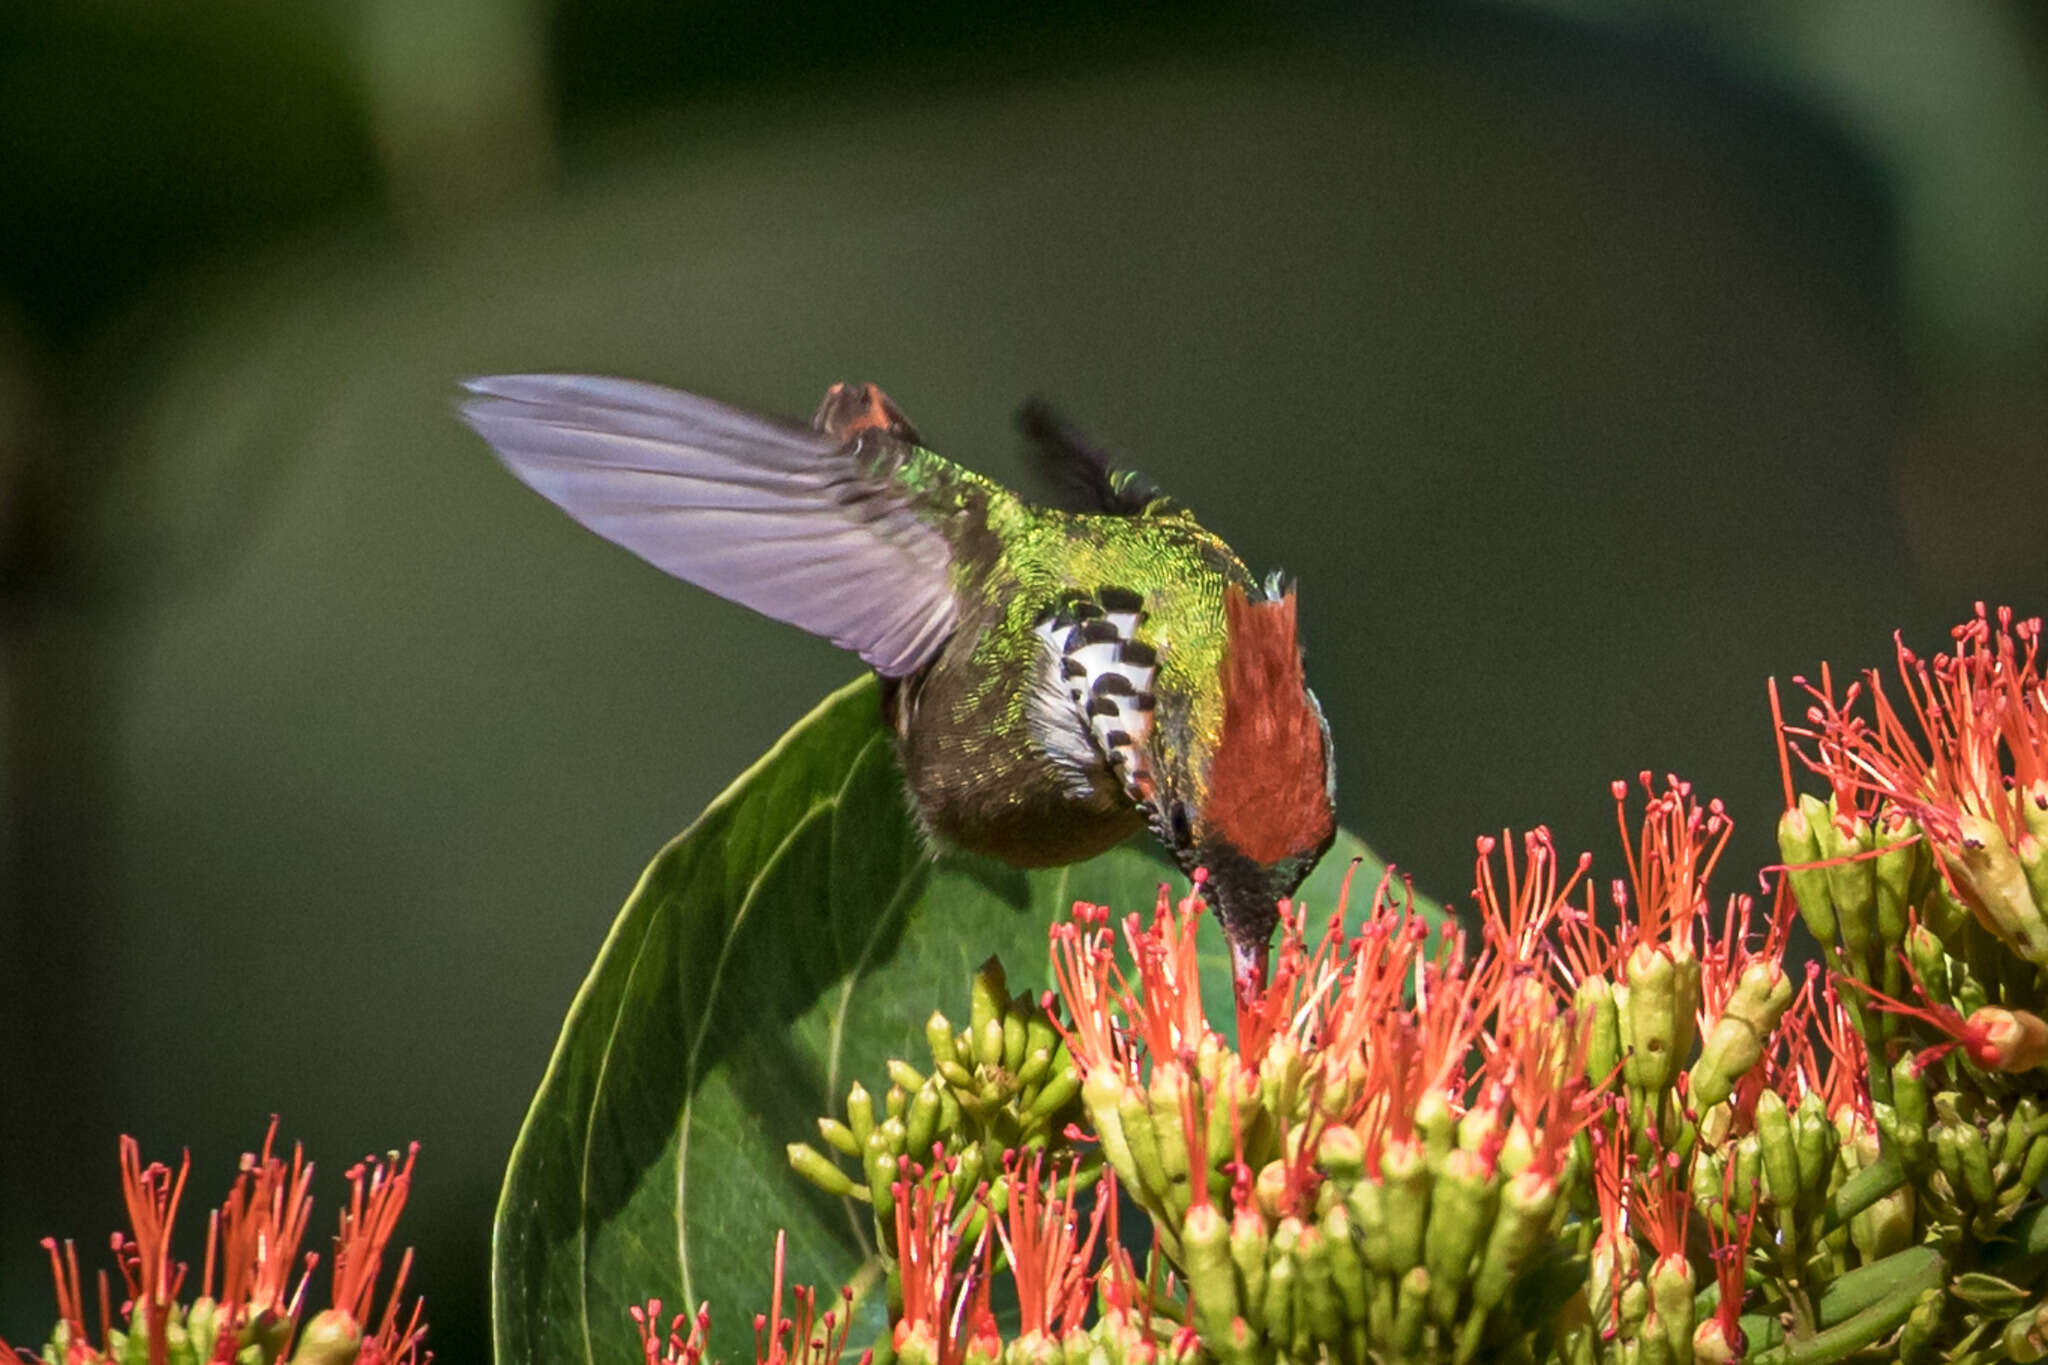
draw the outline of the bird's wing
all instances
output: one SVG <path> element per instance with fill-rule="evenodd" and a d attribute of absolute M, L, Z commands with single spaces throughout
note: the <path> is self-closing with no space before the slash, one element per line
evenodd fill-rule
<path fill-rule="evenodd" d="M 1016 415 L 1016 426 L 1025 437 L 1032 462 L 1053 492 L 1053 506 L 1076 512 L 1126 516 L 1161 515 L 1177 510 L 1156 485 L 1135 471 L 1117 466 L 1109 453 L 1089 440 L 1044 400 L 1035 397 L 1027 400 Z"/>
<path fill-rule="evenodd" d="M 934 657 L 957 624 L 949 545 L 939 530 L 919 515 L 918 492 L 889 475 L 906 448 L 880 431 L 847 439 L 782 423 L 691 394 L 639 382 L 583 376 L 519 375 L 470 379 L 461 414 L 517 477 L 587 527 L 677 577 L 853 650 L 885 677 L 906 677 Z"/>

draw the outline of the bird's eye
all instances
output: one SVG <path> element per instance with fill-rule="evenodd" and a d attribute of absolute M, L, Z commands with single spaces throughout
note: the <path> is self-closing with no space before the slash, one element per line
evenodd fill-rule
<path fill-rule="evenodd" d="M 1168 819 L 1171 841 L 1177 846 L 1185 846 L 1192 843 L 1191 815 L 1185 802 L 1176 799 L 1171 802 L 1168 812 Z"/>

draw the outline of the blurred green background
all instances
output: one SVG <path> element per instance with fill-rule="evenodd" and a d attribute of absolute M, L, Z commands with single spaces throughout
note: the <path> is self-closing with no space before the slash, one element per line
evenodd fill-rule
<path fill-rule="evenodd" d="M 719 6 L 661 0 L 326 0 L 322 3 L 11 0 L 0 8 L 0 842 L 0 1332 L 33 1340 L 52 1316 L 36 1238 L 58 1232 L 96 1250 L 118 1215 L 114 1135 L 196 1152 L 196 1194 L 211 1201 L 274 1109 L 324 1166 L 321 1238 L 347 1161 L 416 1136 L 425 1144 L 409 1226 L 442 1360 L 484 1358 L 489 1211 L 502 1163 L 577 981 L 646 858 L 853 666 L 833 650 L 676 584 L 582 532 L 507 478 L 450 415 L 456 376 L 515 368 L 588 369 L 667 381 L 801 417 L 834 379 L 882 382 L 940 448 L 1003 476 L 1019 471 L 1008 415 L 1026 392 L 1046 393 L 1190 502 L 1255 565 L 1299 572 L 1312 673 L 1337 733 L 1345 820 L 1440 895 L 1464 892 L 1475 833 L 1543 820 L 1615 871 L 1607 781 L 1645 767 L 1688 774 L 1736 814 L 1735 890 L 1768 855 L 1777 799 L 1763 678 L 1882 660 L 1893 628 L 1932 648 L 1977 597 L 2048 608 L 2048 10 L 2030 3 L 1833 0 L 1719 6 L 1080 3 Z"/>

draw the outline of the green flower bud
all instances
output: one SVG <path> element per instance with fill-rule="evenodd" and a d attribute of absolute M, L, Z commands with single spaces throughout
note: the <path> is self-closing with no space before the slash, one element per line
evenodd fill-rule
<path fill-rule="evenodd" d="M 1764 1044 L 1795 996 L 1791 980 L 1777 960 L 1755 961 L 1744 968 L 1722 1013 L 1708 1033 L 1699 1058 L 1690 1072 L 1690 1094 L 1700 1107 L 1715 1105 L 1730 1097 L 1736 1082 L 1760 1060 Z"/>
<path fill-rule="evenodd" d="M 1758 1133 L 1753 1131 L 1738 1139 L 1735 1146 L 1735 1169 L 1734 1197 L 1738 1211 L 1747 1211 L 1752 1205 L 1765 1178 L 1763 1168 L 1763 1142 Z M 1782 1111 L 1782 1099 L 1777 1107 Z"/>
<path fill-rule="evenodd" d="M 848 1091 L 846 1106 L 848 1118 L 848 1126 L 859 1148 L 864 1152 L 874 1131 L 875 1121 L 872 1097 L 861 1083 L 856 1080 Z"/>
<path fill-rule="evenodd" d="M 1161 1168 L 1167 1184 L 1164 1190 L 1169 1211 L 1176 1214 L 1188 1208 L 1191 1198 L 1191 1155 L 1188 1147 L 1182 1103 L 1189 1086 L 1188 1071 L 1176 1060 L 1155 1063 L 1147 1093 L 1150 1124 L 1158 1150 Z"/>
<path fill-rule="evenodd" d="M 829 1117 L 820 1117 L 816 1122 L 822 1138 L 835 1150 L 846 1156 L 858 1159 L 861 1154 L 861 1142 L 847 1125 Z"/>
<path fill-rule="evenodd" d="M 1937 1004 L 1947 1005 L 1952 1002 L 1949 974 L 1949 957 L 1938 936 L 1924 924 L 1915 924 L 1908 929 L 1903 945 L 1907 959 L 1930 1000 Z"/>
<path fill-rule="evenodd" d="M 1212 1204 L 1204 1203 L 1191 1207 L 1181 1225 L 1181 1243 L 1189 1286 L 1194 1326 L 1206 1341 L 1221 1341 L 1228 1337 L 1231 1320 L 1240 1314 L 1235 1273 L 1230 1252 L 1230 1226 Z"/>
<path fill-rule="evenodd" d="M 943 1012 L 934 1011 L 926 1021 L 925 1030 L 927 1044 L 932 1056 L 934 1068 L 941 1069 L 948 1063 L 958 1063 L 960 1059 L 956 1055 L 954 1029 Z"/>
<path fill-rule="evenodd" d="M 1911 1185 L 1905 1185 L 1885 1196 L 1851 1218 L 1849 1226 L 1850 1237 L 1865 1265 L 1872 1264 L 1912 1245 L 1914 1238 L 1915 1191 Z"/>
<path fill-rule="evenodd" d="M 978 969 L 970 987 L 970 1016 L 969 1031 L 978 1046 L 987 1025 L 993 1022 L 999 1023 L 1008 1006 L 1010 998 L 1004 969 L 999 959 L 991 954 Z M 1000 1054 L 993 1058 L 983 1058 L 986 1064 L 993 1065 L 1000 1061 Z"/>
<path fill-rule="evenodd" d="M 1354 1129 L 1343 1125 L 1332 1125 L 1321 1134 L 1317 1147 L 1316 1166 L 1342 1190 L 1348 1190 L 1362 1173 L 1364 1162 L 1363 1143 Z"/>
<path fill-rule="evenodd" d="M 1825 871 L 1812 865 L 1823 857 L 1814 833 L 1816 823 L 1825 824 L 1829 818 L 1826 807 L 1812 796 L 1801 795 L 1797 805 L 1782 813 L 1777 830 L 1779 849 L 1796 902 L 1809 931 L 1822 945 L 1832 945 L 1836 941 L 1837 919 Z"/>
<path fill-rule="evenodd" d="M 1394 1275 L 1404 1275 L 1422 1262 L 1430 1206 L 1431 1184 L 1425 1151 L 1413 1139 L 1405 1141 L 1388 1141 L 1383 1148 L 1380 1162 L 1384 1193 L 1382 1204 L 1385 1218 L 1387 1256 Z"/>
<path fill-rule="evenodd" d="M 1316 1224 L 1308 1223 L 1301 1228 L 1295 1253 L 1300 1272 L 1299 1308 L 1294 1339 L 1296 1358 L 1313 1359 L 1317 1345 L 1333 1348 L 1345 1338 L 1345 1326 L 1341 1302 L 1334 1281 L 1332 1262 L 1325 1233 Z"/>
<path fill-rule="evenodd" d="M 787 1158 L 793 1170 L 827 1194 L 837 1197 L 853 1197 L 856 1193 L 854 1182 L 839 1166 L 805 1143 L 792 1143 L 787 1146 Z"/>
<path fill-rule="evenodd" d="M 1919 1296 L 1900 1334 L 1895 1347 L 1900 1365 L 1926 1365 L 1937 1358 L 1936 1338 L 1941 1326 L 1947 1299 L 1944 1291 L 1938 1287 L 1925 1290 Z"/>
<path fill-rule="evenodd" d="M 1526 1169 L 1508 1181 L 1501 1190 L 1499 1210 L 1486 1241 L 1473 1282 L 1472 1297 L 1477 1314 L 1491 1313 L 1504 1299 L 1507 1292 L 1548 1238 L 1550 1221 L 1559 1194 L 1555 1180 L 1537 1171 Z"/>
<path fill-rule="evenodd" d="M 1653 1306 L 1646 1314 L 1636 1340 L 1638 1365 L 1674 1365 L 1674 1354 L 1661 1316 Z M 1685 1341 L 1689 1352 L 1691 1342 L 1689 1332 Z"/>
<path fill-rule="evenodd" d="M 1346 1198 L 1346 1205 L 1359 1240 L 1361 1254 L 1367 1267 L 1377 1275 L 1387 1277 L 1396 1274 L 1385 1207 L 1385 1186 L 1377 1179 L 1361 1179 L 1352 1188 Z"/>
<path fill-rule="evenodd" d="M 203 1362 L 211 1360 L 216 1342 L 219 1328 L 219 1306 L 211 1296 L 203 1295 L 194 1301 L 186 1315 L 186 1326 L 195 1360 Z"/>
<path fill-rule="evenodd" d="M 886 1069 L 893 1083 L 909 1094 L 913 1094 L 922 1087 L 926 1077 L 903 1059 L 891 1058 L 886 1064 Z"/>
<path fill-rule="evenodd" d="M 1925 855 L 1917 824 L 1905 816 L 1892 816 L 1880 820 L 1876 827 L 1876 842 L 1886 847 L 1874 860 L 1878 933 L 1888 953 L 1900 947 L 1906 934 L 1911 910 L 1914 904 L 1913 892 L 1917 865 Z"/>
<path fill-rule="evenodd" d="M 938 1123 L 942 1107 L 940 1096 L 942 1089 L 940 1078 L 934 1076 L 926 1080 L 915 1093 L 904 1120 L 906 1152 L 921 1162 L 928 1159 L 938 1132 Z"/>
<path fill-rule="evenodd" d="M 1996 822 L 1966 811 L 1956 817 L 1961 840 L 1956 848 L 1944 851 L 1966 901 L 1980 913 L 1980 920 L 2026 960 L 2038 966 L 2048 964 L 2048 926 L 2032 895 L 2027 873 Z"/>
<path fill-rule="evenodd" d="M 2029 1145 L 2022 1165 L 2018 1184 L 2020 1188 L 2030 1190 L 2038 1188 L 2044 1179 L 2048 1179 L 2048 1134 L 2035 1138 Z"/>
<path fill-rule="evenodd" d="M 1581 980 L 1574 997 L 1574 1009 L 1590 1015 L 1590 1032 L 1586 1067 L 1588 1080 L 1597 1085 L 1605 1081 L 1622 1060 L 1622 1050 L 1619 1016 L 1613 988 L 1606 978 L 1595 976 Z"/>
<path fill-rule="evenodd" d="M 1322 1229 L 1327 1245 L 1332 1284 L 1339 1298 L 1342 1316 L 1347 1327 L 1361 1327 L 1367 1319 L 1367 1296 L 1366 1269 L 1355 1240 L 1348 1204 L 1338 1202 L 1323 1215 Z"/>
<path fill-rule="evenodd" d="M 902 1119 L 892 1115 L 877 1126 L 874 1136 L 878 1140 L 886 1144 L 886 1149 L 898 1156 L 907 1155 L 907 1130 Z"/>
<path fill-rule="evenodd" d="M 978 1068 L 983 1074 L 1001 1069 L 1004 1047 L 1004 1021 L 1001 1015 L 987 1020 L 977 1026 L 973 1034 L 974 1058 Z"/>
<path fill-rule="evenodd" d="M 1675 1361 L 1689 1362 L 1693 1353 L 1695 1285 L 1691 1266 L 1682 1254 L 1660 1258 L 1653 1264 L 1648 1279 L 1652 1317 L 1661 1319 L 1664 1336 Z M 1648 1334 L 1647 1318 L 1644 1333 Z"/>
<path fill-rule="evenodd" d="M 1488 1165 L 1478 1154 L 1461 1149 L 1450 1153 L 1432 1192 L 1423 1260 L 1431 1275 L 1431 1315 L 1440 1326 L 1453 1327 L 1459 1322 L 1459 1305 L 1470 1276 L 1473 1262 L 1491 1231 L 1499 1183 Z"/>
<path fill-rule="evenodd" d="M 1974 1123 L 1961 1122 L 1955 1125 L 1964 1186 L 1972 1202 L 1979 1208 L 1991 1208 L 1997 1201 L 1997 1190 L 1991 1167 L 1990 1153 L 1984 1135 Z"/>
<path fill-rule="evenodd" d="M 1114 1067 L 1099 1066 L 1090 1070 L 1081 1087 L 1083 1106 L 1096 1133 L 1104 1156 L 1124 1187 L 1136 1198 L 1142 1190 L 1135 1157 L 1123 1132 L 1121 1116 L 1126 1085 Z"/>
<path fill-rule="evenodd" d="M 1028 1049 L 1027 1015 L 1022 1012 L 1030 1009 L 1028 997 L 1020 997 L 1021 1005 L 1016 1001 L 1002 1016 L 1003 1039 L 1001 1057 L 1002 1067 L 1014 1075 L 1023 1067 Z"/>
<path fill-rule="evenodd" d="M 1414 1110 L 1414 1125 L 1421 1138 L 1431 1171 L 1439 1170 L 1444 1160 L 1455 1147 L 1457 1117 L 1444 1095 L 1438 1092 L 1429 1092 L 1420 1097 Z"/>
<path fill-rule="evenodd" d="M 894 1250 L 893 1186 L 900 1174 L 900 1161 L 897 1155 L 889 1151 L 878 1133 L 872 1135 L 863 1159 L 864 1173 L 877 1225 L 884 1229 L 884 1238 Z"/>
<path fill-rule="evenodd" d="M 1299 1268 L 1294 1254 L 1301 1227 L 1298 1219 L 1290 1217 L 1281 1220 L 1275 1229 L 1271 1240 L 1267 1276 L 1267 1294 L 1263 1327 L 1268 1341 L 1291 1348 L 1295 1335 L 1299 1290 Z"/>
<path fill-rule="evenodd" d="M 1875 846 L 1870 822 L 1859 814 L 1846 824 L 1830 799 L 1827 818 L 1814 826 L 1815 839 L 1824 859 L 1836 860 L 1824 869 L 1843 946 L 1848 950 L 1853 964 L 1865 961 L 1872 945 L 1878 941 L 1876 894 L 1876 871 L 1873 858 L 1862 856 Z"/>
<path fill-rule="evenodd" d="M 1911 1055 L 1899 1058 L 1892 1066 L 1892 1103 L 1901 1124 L 1925 1127 L 1930 1116 L 1930 1103 L 1928 1089 Z"/>
<path fill-rule="evenodd" d="M 1396 1359 L 1416 1356 L 1421 1351 L 1428 1303 L 1432 1296 L 1429 1272 L 1418 1265 L 1404 1274 L 1399 1283 L 1391 1343 Z"/>
<path fill-rule="evenodd" d="M 1631 1047 L 1622 1069 L 1625 1083 L 1655 1093 L 1666 1089 L 1675 1081 L 1684 1056 L 1689 1054 L 1694 1031 L 1693 1015 L 1683 1008 L 1679 969 L 1671 957 L 1651 944 L 1638 945 L 1626 961 L 1628 995 L 1626 1004 L 1627 1032 Z"/>
<path fill-rule="evenodd" d="M 1134 1162 L 1135 1179 L 1129 1186 L 1130 1194 L 1140 1205 L 1156 1215 L 1164 1215 L 1169 1209 L 1168 1196 L 1172 1183 L 1160 1152 L 1160 1136 L 1153 1125 L 1147 1092 L 1137 1084 L 1122 1089 L 1118 1109 L 1123 1136 Z M 1177 1134 L 1180 1126 L 1177 1118 L 1172 1131 Z"/>
<path fill-rule="evenodd" d="M 1052 1061 L 1048 1076 L 1023 1116 L 1028 1124 L 1045 1123 L 1066 1108 L 1081 1088 L 1081 1077 L 1070 1056 L 1062 1048 Z"/>
<path fill-rule="evenodd" d="M 1759 1096 L 1755 1112 L 1755 1135 L 1760 1141 L 1765 1189 L 1775 1205 L 1789 1214 L 1795 1207 L 1803 1189 L 1791 1116 L 1782 1097 L 1775 1090 L 1765 1089 Z"/>
<path fill-rule="evenodd" d="M 1263 1322 L 1270 1246 L 1267 1223 L 1256 1209 L 1248 1205 L 1238 1209 L 1231 1220 L 1229 1232 L 1229 1254 L 1238 1276 L 1238 1290 L 1241 1300 L 1241 1313 L 1249 1320 Z"/>
<path fill-rule="evenodd" d="M 1946 1180 L 1956 1199 L 1961 1200 L 1967 1197 L 1962 1166 L 1960 1129 L 1961 1125 L 1944 1121 L 1936 1124 L 1931 1133 L 1933 1150 L 1937 1169 Z"/>
<path fill-rule="evenodd" d="M 300 1333 L 291 1359 L 293 1365 L 354 1365 L 362 1346 L 363 1333 L 360 1325 L 347 1312 L 331 1308 L 314 1316 Z"/>
<path fill-rule="evenodd" d="M 1804 1207 L 1810 1210 L 1818 1206 L 1835 1174 L 1841 1148 L 1841 1139 L 1826 1116 L 1823 1102 L 1818 1093 L 1809 1090 L 1802 1098 L 1798 1112 L 1794 1117 L 1796 1155 L 1798 1160 Z"/>
<path fill-rule="evenodd" d="M 886 1093 L 884 1106 L 887 1117 L 901 1122 L 907 1111 L 909 1092 L 899 1085 L 892 1084 Z"/>

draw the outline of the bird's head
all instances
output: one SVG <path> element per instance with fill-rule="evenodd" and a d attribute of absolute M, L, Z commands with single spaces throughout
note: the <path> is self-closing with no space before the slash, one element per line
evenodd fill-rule
<path fill-rule="evenodd" d="M 1222 720 L 1198 807 L 1179 820 L 1170 840 L 1183 867 L 1207 869 L 1209 897 L 1230 941 L 1241 996 L 1250 984 L 1263 985 L 1267 950 L 1281 899 L 1292 895 L 1335 838 L 1333 763 L 1328 729 L 1320 707 L 1305 683 L 1292 589 L 1255 599 L 1233 584 L 1225 594 L 1226 638 L 1221 675 Z"/>

